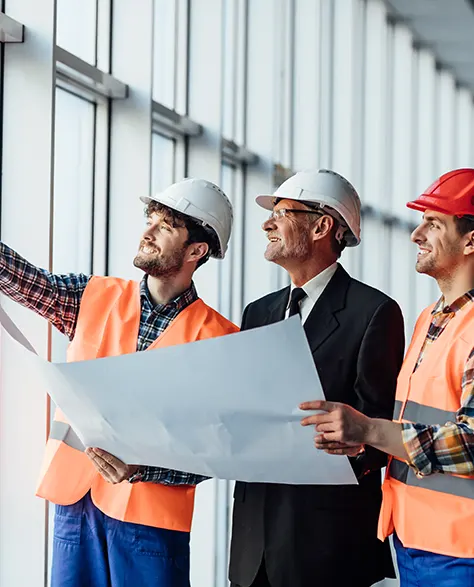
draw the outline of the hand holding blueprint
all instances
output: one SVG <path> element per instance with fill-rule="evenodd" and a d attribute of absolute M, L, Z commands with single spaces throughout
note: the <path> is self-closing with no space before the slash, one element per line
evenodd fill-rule
<path fill-rule="evenodd" d="M 313 446 L 314 428 L 299 425 L 304 413 L 298 409 L 299 402 L 325 398 L 303 329 L 297 317 L 257 329 L 194 343 L 126 355 L 73 363 L 51 363 L 37 356 L 29 343 L 0 307 L 0 322 L 12 339 L 5 342 L 15 346 L 15 359 L 20 369 L 35 369 L 46 383 L 53 401 L 62 409 L 83 445 L 103 448 L 127 463 L 158 466 L 220 478 L 246 481 L 303 484 L 357 484 L 348 458 L 328 455 Z"/>

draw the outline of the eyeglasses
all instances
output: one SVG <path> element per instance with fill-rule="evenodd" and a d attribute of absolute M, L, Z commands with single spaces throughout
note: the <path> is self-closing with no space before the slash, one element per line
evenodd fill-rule
<path fill-rule="evenodd" d="M 273 211 L 270 215 L 269 219 L 277 220 L 282 218 L 289 214 L 316 214 L 320 216 L 324 216 L 326 214 L 318 210 L 311 210 L 289 209 L 282 208 Z"/>

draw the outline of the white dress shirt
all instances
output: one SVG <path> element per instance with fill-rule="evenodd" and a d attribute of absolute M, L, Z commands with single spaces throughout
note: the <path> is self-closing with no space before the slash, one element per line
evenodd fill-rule
<path fill-rule="evenodd" d="M 301 286 L 307 295 L 299 304 L 302 324 L 305 322 L 317 301 L 332 278 L 336 271 L 338 266 L 337 262 L 335 262 L 302 286 Z M 292 291 L 297 287 L 292 282 L 290 292 L 290 300 Z M 287 318 L 289 314 L 289 301 L 285 314 L 285 318 Z"/>

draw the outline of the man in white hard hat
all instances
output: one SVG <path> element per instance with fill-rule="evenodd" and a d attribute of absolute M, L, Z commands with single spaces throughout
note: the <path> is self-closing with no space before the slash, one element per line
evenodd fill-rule
<path fill-rule="evenodd" d="M 69 338 L 68 361 L 86 360 L 185 343 L 235 332 L 238 328 L 199 299 L 192 281 L 194 271 L 211 257 L 224 258 L 232 226 L 232 206 L 225 194 L 215 184 L 199 179 L 188 179 L 177 183 L 153 197 L 145 197 L 147 223 L 133 264 L 145 273 L 141 282 L 79 274 L 57 275 L 35 267 L 5 245 L 0 243 L 0 291 L 44 317 Z M 204 479 L 200 476 L 167 469 L 132 466 L 97 448 L 84 448 L 59 409 L 52 424 L 37 495 L 56 503 L 51 587 L 189 587 L 189 535 L 192 517 L 195 485 Z"/>
<path fill-rule="evenodd" d="M 360 241 L 360 201 L 356 191 L 346 179 L 331 170 L 301 171 L 283 183 L 273 195 L 257 197 L 257 203 L 271 213 L 262 226 L 269 240 L 265 255 L 266 259 L 286 269 L 291 280 L 290 286 L 266 296 L 248 305 L 243 314 L 242 329 L 248 329 L 279 321 L 295 314 L 300 315 L 327 400 L 345 402 L 374 417 L 389 417 L 393 409 L 396 381 L 403 357 L 404 345 L 403 319 L 398 304 L 383 293 L 351 278 L 337 261 L 345 246 L 357 246 Z M 377 540 L 377 520 L 381 501 L 380 472 L 386 462 L 384 455 L 374 449 L 357 446 L 346 450 L 360 485 L 330 486 L 287 485 L 237 482 L 235 489 L 230 568 L 232 587 L 367 587 L 386 577 L 394 576 L 389 546 Z M 269 386 L 280 369 L 285 369 L 285 357 L 276 357 L 274 365 L 269 365 Z"/>

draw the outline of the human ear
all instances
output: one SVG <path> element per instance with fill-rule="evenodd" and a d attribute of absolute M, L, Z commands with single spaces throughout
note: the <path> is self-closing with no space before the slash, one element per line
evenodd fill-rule
<path fill-rule="evenodd" d="M 329 215 L 325 215 L 318 219 L 318 221 L 314 227 L 313 232 L 317 240 L 323 238 L 330 233 L 335 223 L 333 218 Z"/>
<path fill-rule="evenodd" d="M 474 231 L 471 231 L 465 235 L 466 239 L 466 240 L 464 248 L 464 253 L 465 255 L 469 255 L 474 254 Z"/>
<path fill-rule="evenodd" d="M 209 250 L 209 244 L 202 242 L 200 243 L 194 243 L 189 246 L 187 254 L 189 261 L 197 262 L 208 254 Z"/>

